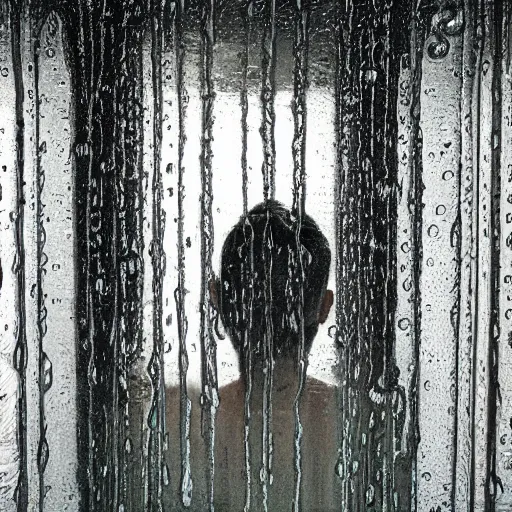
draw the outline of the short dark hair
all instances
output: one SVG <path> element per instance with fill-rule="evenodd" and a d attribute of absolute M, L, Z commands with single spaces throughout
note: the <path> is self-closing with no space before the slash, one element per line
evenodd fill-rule
<path fill-rule="evenodd" d="M 220 281 L 218 294 L 221 318 L 228 334 L 239 352 L 243 343 L 243 335 L 246 331 L 253 342 L 253 352 L 262 357 L 262 345 L 267 327 L 267 317 L 272 323 L 272 339 L 275 357 L 285 354 L 296 353 L 299 341 L 299 329 L 297 272 L 292 270 L 297 264 L 298 245 L 296 238 L 296 220 L 291 212 L 277 201 L 269 200 L 256 206 L 240 219 L 226 238 L 222 249 Z M 327 285 L 331 257 L 328 241 L 310 216 L 303 214 L 299 234 L 303 271 L 303 311 L 306 354 L 308 352 L 318 328 L 318 315 Z M 266 315 L 266 306 L 271 308 Z"/>

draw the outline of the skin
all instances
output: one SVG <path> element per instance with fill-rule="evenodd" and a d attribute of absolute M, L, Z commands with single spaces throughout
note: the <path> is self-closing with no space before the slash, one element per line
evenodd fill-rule
<path fill-rule="evenodd" d="M 306 512 L 326 512 L 337 510 L 338 496 L 338 478 L 334 473 L 339 445 L 337 434 L 336 388 L 320 380 L 308 377 L 303 391 L 300 412 L 300 416 L 303 429 L 302 454 L 302 509 Z M 216 419 L 215 458 L 215 510 L 220 511 L 243 511 L 246 497 L 246 482 L 244 436 L 245 417 L 244 413 L 245 383 L 239 379 L 219 389 L 220 402 Z M 274 383 L 272 394 L 273 420 L 273 462 L 272 467 L 273 483 L 269 486 L 268 511 L 292 510 L 295 475 L 294 462 L 295 420 L 294 407 L 298 386 L 298 372 L 296 362 L 288 357 L 275 360 L 273 379 Z M 250 443 L 252 458 L 251 510 L 262 510 L 262 489 L 259 477 L 262 452 L 261 447 L 263 416 L 263 371 L 255 369 L 252 389 Z M 204 457 L 204 442 L 201 436 L 201 416 L 198 390 L 189 390 L 192 406 L 191 431 L 190 439 L 194 480 L 194 498 L 190 510 L 207 510 L 202 498 L 207 494 L 203 469 L 207 467 L 207 461 Z M 179 389 L 175 387 L 167 390 L 166 395 L 167 427 L 169 431 L 171 461 L 179 461 Z M 327 289 L 319 308 L 318 323 L 322 324 L 326 321 L 333 302 L 333 292 Z M 178 497 L 179 479 L 179 464 L 173 462 L 171 472 L 171 482 L 173 494 Z M 213 304 L 217 306 L 218 297 L 215 281 L 210 282 L 210 294 Z"/>

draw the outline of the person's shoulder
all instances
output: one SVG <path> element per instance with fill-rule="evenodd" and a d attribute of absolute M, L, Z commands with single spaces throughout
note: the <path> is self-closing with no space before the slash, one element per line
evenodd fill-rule
<path fill-rule="evenodd" d="M 309 393 L 311 393 L 319 396 L 332 397 L 336 396 L 339 388 L 335 385 L 331 383 L 312 377 L 308 376 L 306 380 L 305 386 L 305 390 Z"/>
<path fill-rule="evenodd" d="M 237 428 L 239 424 L 243 422 L 244 401 L 245 395 L 243 382 L 239 379 L 219 388 L 218 392 L 219 398 L 219 405 L 217 413 L 217 422 L 222 428 L 230 430 L 234 427 Z"/>
<path fill-rule="evenodd" d="M 219 392 L 220 406 L 224 400 L 224 403 L 233 401 L 234 399 L 238 399 L 243 398 L 244 394 L 244 386 L 241 378 L 233 381 L 228 384 L 221 386 L 218 391 Z"/>
<path fill-rule="evenodd" d="M 317 412 L 322 411 L 326 414 L 329 415 L 335 411 L 337 407 L 338 386 L 332 384 L 309 376 L 306 380 L 303 396 L 303 402 L 306 407 L 311 408 Z"/>

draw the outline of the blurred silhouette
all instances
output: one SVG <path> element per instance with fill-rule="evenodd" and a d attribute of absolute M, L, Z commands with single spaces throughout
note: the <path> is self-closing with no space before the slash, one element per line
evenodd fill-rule
<path fill-rule="evenodd" d="M 311 217 L 303 215 L 297 244 L 296 227 L 292 213 L 277 201 L 267 201 L 258 205 L 239 220 L 225 240 L 222 251 L 220 276 L 209 283 L 211 300 L 239 356 L 240 378 L 219 389 L 220 403 L 217 415 L 215 442 L 215 508 L 220 511 L 243 511 L 246 504 L 247 475 L 250 481 L 250 510 L 263 510 L 262 470 L 264 406 L 265 378 L 271 359 L 273 363 L 273 383 L 271 391 L 272 415 L 272 454 L 267 499 L 268 511 L 291 510 L 295 494 L 295 420 L 294 405 L 299 387 L 300 342 L 303 338 L 305 363 L 320 323 L 325 322 L 333 302 L 333 292 L 327 288 L 331 255 L 327 240 Z M 303 431 L 302 454 L 302 510 L 326 512 L 337 509 L 335 468 L 338 450 L 336 423 L 336 388 L 316 379 L 307 377 L 301 395 L 300 415 Z M 200 449 L 200 413 L 192 413 L 191 434 L 192 464 L 203 465 L 207 462 L 193 451 Z M 180 390 L 170 389 L 167 396 L 168 425 L 175 423 Z M 299 300 L 301 290 L 297 283 L 298 247 L 300 247 L 303 272 L 302 289 L 302 309 Z M 246 424 L 250 424 L 248 441 L 250 456 L 246 451 L 244 434 Z M 195 492 L 204 493 L 205 482 L 195 481 Z M 251 389 L 249 407 L 245 409 L 248 385 Z M 250 468 L 248 476 L 246 462 Z"/>

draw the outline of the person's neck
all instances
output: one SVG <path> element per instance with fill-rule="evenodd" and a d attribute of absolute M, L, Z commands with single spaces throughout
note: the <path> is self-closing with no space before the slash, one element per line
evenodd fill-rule
<path fill-rule="evenodd" d="M 272 374 L 272 399 L 273 403 L 292 404 L 296 397 L 299 384 L 299 370 L 296 361 L 291 357 L 283 357 L 275 359 Z M 252 377 L 252 391 L 253 401 L 261 402 L 265 388 L 265 384 L 270 382 L 265 372 L 267 367 L 263 363 L 255 365 Z"/>

